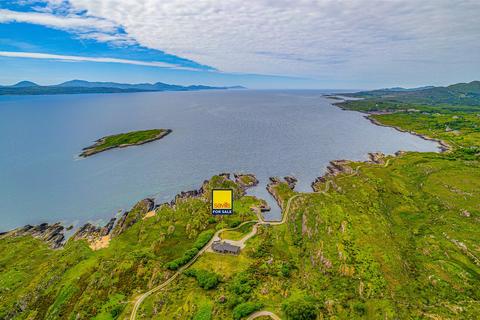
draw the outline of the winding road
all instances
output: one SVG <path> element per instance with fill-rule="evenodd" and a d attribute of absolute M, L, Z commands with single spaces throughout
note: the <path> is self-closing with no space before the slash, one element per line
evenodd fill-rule
<path fill-rule="evenodd" d="M 152 294 L 166 287 L 172 282 L 184 271 L 188 268 L 205 252 L 211 247 L 212 243 L 220 238 L 219 236 L 222 232 L 235 230 L 249 223 L 256 222 L 252 229 L 252 231 L 240 240 L 234 241 L 229 240 L 228 242 L 243 247 L 245 246 L 245 242 L 256 234 L 258 229 L 258 225 L 263 225 L 267 224 L 272 225 L 279 225 L 285 223 L 290 210 L 291 202 L 296 198 L 303 194 L 296 194 L 288 199 L 284 214 L 281 221 L 264 221 L 258 211 L 256 209 L 258 220 L 252 220 L 246 221 L 233 228 L 226 228 L 216 231 L 212 238 L 189 262 L 180 268 L 169 278 L 164 282 L 144 293 L 136 299 L 130 316 L 130 320 L 135 320 L 140 306 L 144 300 Z M 281 319 L 277 316 L 269 311 L 260 311 L 251 315 L 255 318 L 264 315 L 273 315 L 272 319 Z"/>
<path fill-rule="evenodd" d="M 162 289 L 172 282 L 184 271 L 188 268 L 209 248 L 210 248 L 212 243 L 219 238 L 219 234 L 225 231 L 234 230 L 239 228 L 246 224 L 254 222 L 259 222 L 256 220 L 249 220 L 251 221 L 246 221 L 242 223 L 236 227 L 232 228 L 226 228 L 216 231 L 214 235 L 208 243 L 194 256 L 188 263 L 181 267 L 169 278 L 164 282 L 139 296 L 135 303 L 130 316 L 130 320 L 136 320 L 136 315 L 141 304 L 147 297 L 156 292 Z"/>
<path fill-rule="evenodd" d="M 219 236 L 222 232 L 235 230 L 249 223 L 256 222 L 252 229 L 252 231 L 241 239 L 242 240 L 234 241 L 228 240 L 228 242 L 243 247 L 245 246 L 245 242 L 256 234 L 258 229 L 258 225 L 280 225 L 286 222 L 288 217 L 292 201 L 297 198 L 306 194 L 299 193 L 294 195 L 288 199 L 282 219 L 279 221 L 264 221 L 261 216 L 258 210 L 255 210 L 257 214 L 258 220 L 252 220 L 246 221 L 233 228 L 226 228 L 216 231 L 212 238 L 189 262 L 180 268 L 169 278 L 164 282 L 144 293 L 136 299 L 129 320 L 135 320 L 140 306 L 144 300 L 152 294 L 166 287 L 172 282 L 184 271 L 188 268 L 205 252 L 211 247 L 212 243 L 220 238 Z M 248 319 L 253 319 L 262 316 L 269 316 L 275 320 L 280 320 L 280 317 L 269 311 L 264 310 L 253 313 Z M 322 193 L 326 192 L 326 190 L 321 192 Z"/>
<path fill-rule="evenodd" d="M 268 311 L 258 311 L 256 312 L 255 312 L 248 317 L 247 320 L 252 320 L 259 317 L 265 316 L 269 316 L 271 319 L 276 320 L 281 320 L 281 318 L 277 315 L 272 312 Z"/>

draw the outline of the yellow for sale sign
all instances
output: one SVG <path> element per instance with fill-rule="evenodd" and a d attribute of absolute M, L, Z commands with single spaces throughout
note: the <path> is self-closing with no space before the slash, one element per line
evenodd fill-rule
<path fill-rule="evenodd" d="M 227 215 L 233 213 L 233 189 L 212 189 L 212 215 Z"/>

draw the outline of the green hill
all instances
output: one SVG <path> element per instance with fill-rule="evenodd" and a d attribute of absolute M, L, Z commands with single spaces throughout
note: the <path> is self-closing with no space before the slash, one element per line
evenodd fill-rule
<path fill-rule="evenodd" d="M 444 104 L 471 106 L 480 106 L 480 81 L 473 81 L 469 83 L 460 83 L 444 87 L 430 87 L 420 90 L 403 90 L 397 91 L 389 89 L 385 89 L 361 92 L 353 94 L 350 96 L 366 98 L 373 98 L 378 101 L 401 102 L 406 103 L 425 104 L 429 105 Z"/>

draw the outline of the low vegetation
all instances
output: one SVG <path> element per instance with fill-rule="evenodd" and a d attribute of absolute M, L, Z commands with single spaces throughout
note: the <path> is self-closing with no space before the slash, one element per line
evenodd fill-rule
<path fill-rule="evenodd" d="M 184 253 L 181 257 L 174 260 L 166 264 L 167 269 L 172 270 L 176 270 L 190 261 L 193 257 L 197 255 L 202 248 L 208 243 L 213 236 L 216 230 L 211 229 L 202 232 L 197 239 L 191 248 L 184 252 Z"/>
<path fill-rule="evenodd" d="M 144 130 L 118 134 L 108 136 L 101 138 L 93 145 L 84 149 L 80 156 L 85 157 L 114 148 L 120 148 L 130 146 L 144 144 L 156 140 L 160 139 L 169 134 L 172 131 L 169 129 L 154 129 L 150 130 Z"/>
<path fill-rule="evenodd" d="M 220 236 L 222 239 L 239 240 L 243 238 L 245 236 L 252 231 L 252 226 L 256 223 L 254 222 L 250 222 L 252 223 L 247 223 L 235 230 L 228 230 L 221 233 Z"/>
<path fill-rule="evenodd" d="M 184 274 L 188 276 L 193 277 L 197 280 L 199 286 L 202 288 L 207 290 L 215 288 L 218 284 L 220 280 L 220 276 L 214 272 L 208 271 L 209 270 L 197 269 L 190 269 L 184 272 Z"/>
<path fill-rule="evenodd" d="M 355 93 L 349 95 L 356 97 L 367 98 L 368 101 L 383 102 L 390 102 L 408 104 L 425 104 L 433 106 L 445 105 L 456 106 L 480 106 L 480 81 L 473 81 L 469 83 L 459 83 L 445 87 L 427 87 L 412 89 L 392 88 L 394 89 L 384 89 Z"/>

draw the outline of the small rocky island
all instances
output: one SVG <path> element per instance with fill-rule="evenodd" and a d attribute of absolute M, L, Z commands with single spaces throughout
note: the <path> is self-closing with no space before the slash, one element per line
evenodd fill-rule
<path fill-rule="evenodd" d="M 122 133 L 103 137 L 99 139 L 92 145 L 83 149 L 83 152 L 79 155 L 82 157 L 87 157 L 95 154 L 101 152 L 111 149 L 116 148 L 122 148 L 136 145 L 140 145 L 161 139 L 173 131 L 169 129 L 152 129 L 150 130 L 146 130 L 134 131 L 126 133 Z"/>

